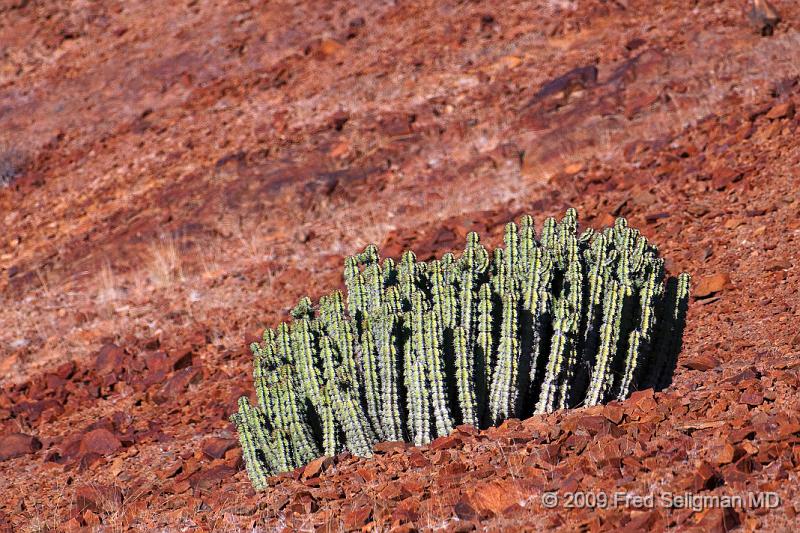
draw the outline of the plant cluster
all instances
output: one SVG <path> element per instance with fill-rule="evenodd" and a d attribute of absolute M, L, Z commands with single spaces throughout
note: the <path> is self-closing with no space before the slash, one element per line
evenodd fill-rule
<path fill-rule="evenodd" d="M 232 419 L 240 435 L 247 471 L 256 490 L 266 487 L 267 476 L 297 467 L 322 454 L 334 455 L 346 449 L 359 456 L 370 456 L 375 442 L 404 440 L 421 445 L 448 433 L 459 423 L 484 428 L 510 418 L 626 398 L 634 389 L 667 386 L 681 347 L 689 289 L 689 274 L 665 279 L 664 262 L 653 245 L 622 218 L 600 233 L 589 229 L 579 234 L 576 211 L 570 208 L 560 221 L 548 217 L 537 237 L 531 216 L 505 226 L 504 246 L 491 252 L 480 243 L 477 233 L 469 233 L 464 251 L 458 258 L 449 253 L 429 262 L 418 261 L 412 251 L 405 251 L 398 263 L 389 257 L 382 261 L 374 244 L 344 261 L 346 299 L 339 290 L 321 298 L 317 307 L 306 297 L 292 310 L 292 321 L 264 331 L 263 342 L 251 344 L 257 406 L 243 397 Z"/>

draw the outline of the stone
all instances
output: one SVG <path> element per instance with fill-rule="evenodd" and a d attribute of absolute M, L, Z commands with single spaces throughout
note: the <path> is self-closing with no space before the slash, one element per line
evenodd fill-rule
<path fill-rule="evenodd" d="M 98 375 L 114 374 L 115 375 L 121 373 L 124 367 L 125 359 L 125 353 L 123 349 L 114 344 L 104 344 L 98 352 L 95 359 L 94 369 Z"/>
<path fill-rule="evenodd" d="M 743 176 L 742 172 L 729 167 L 721 167 L 712 171 L 711 178 L 712 186 L 717 190 L 722 190 L 734 183 L 741 180 Z"/>
<path fill-rule="evenodd" d="M 709 533 L 726 533 L 735 529 L 741 524 L 738 515 L 734 509 L 730 507 L 712 507 L 702 511 L 698 515 L 696 522 L 701 531 Z"/>
<path fill-rule="evenodd" d="M 653 389 L 645 389 L 638 391 L 634 391 L 630 396 L 626 402 L 629 405 L 637 407 L 640 410 L 646 413 L 655 410 L 656 406 Z"/>
<path fill-rule="evenodd" d="M 587 432 L 592 436 L 608 432 L 609 422 L 605 416 L 595 415 L 586 415 L 570 419 L 565 425 L 566 428 L 573 424 L 576 429 L 580 428 Z"/>
<path fill-rule="evenodd" d="M 512 55 L 508 55 L 501 57 L 497 64 L 497 65 L 503 68 L 513 69 L 517 67 L 522 64 L 522 60 L 520 57 Z"/>
<path fill-rule="evenodd" d="M 732 217 L 727 219 L 723 225 L 724 228 L 731 230 L 743 225 L 746 223 L 746 219 L 739 217 Z"/>
<path fill-rule="evenodd" d="M 739 401 L 744 404 L 752 406 L 757 406 L 762 404 L 764 400 L 764 396 L 762 392 L 748 390 L 743 392 L 741 396 Z"/>
<path fill-rule="evenodd" d="M 530 106 L 552 96 L 561 97 L 572 92 L 590 87 L 596 84 L 598 77 L 598 70 L 596 66 L 592 65 L 574 68 L 566 73 L 543 84 L 527 105 Z"/>
<path fill-rule="evenodd" d="M 332 39 L 326 38 L 321 41 L 319 47 L 319 51 L 325 56 L 329 56 L 334 54 L 343 48 L 342 44 Z"/>
<path fill-rule="evenodd" d="M 162 404 L 175 399 L 186 390 L 189 385 L 199 383 L 202 379 L 202 373 L 198 367 L 190 366 L 177 371 L 152 395 L 153 401 L 157 404 Z"/>
<path fill-rule="evenodd" d="M 722 291 L 729 286 L 731 282 L 729 273 L 724 272 L 722 273 L 718 273 L 700 278 L 693 288 L 693 296 L 698 299 L 705 298 Z"/>
<path fill-rule="evenodd" d="M 735 449 L 733 445 L 725 441 L 721 446 L 718 447 L 713 459 L 718 465 L 722 465 L 730 463 L 734 461 L 735 455 Z"/>
<path fill-rule="evenodd" d="M 325 469 L 331 466 L 333 462 L 332 457 L 322 456 L 313 460 L 305 466 L 302 476 L 302 479 L 307 479 L 315 477 L 325 471 Z"/>
<path fill-rule="evenodd" d="M 518 503 L 520 499 L 526 497 L 521 493 L 517 484 L 511 480 L 501 480 L 483 484 L 475 488 L 470 495 L 470 500 L 474 505 L 476 509 L 482 512 L 488 512 L 495 515 L 500 515 L 508 508 L 512 505 Z"/>
<path fill-rule="evenodd" d="M 607 419 L 615 424 L 619 424 L 622 420 L 624 415 L 624 409 L 618 402 L 612 402 L 603 406 L 603 414 Z"/>
<path fill-rule="evenodd" d="M 236 473 L 235 469 L 225 464 L 221 464 L 207 469 L 201 470 L 192 475 L 188 480 L 190 487 L 194 490 L 195 494 L 213 489 L 221 483 L 222 481 L 231 477 Z"/>
<path fill-rule="evenodd" d="M 461 446 L 461 440 L 458 434 L 452 432 L 452 434 L 439 437 L 433 440 L 430 445 L 431 450 L 440 450 L 454 448 Z"/>
<path fill-rule="evenodd" d="M 357 468 L 356 472 L 364 481 L 368 483 L 374 481 L 376 477 L 375 473 L 371 470 L 367 468 Z"/>
<path fill-rule="evenodd" d="M 780 259 L 769 262 L 764 269 L 769 272 L 774 272 L 784 270 L 789 270 L 792 265 L 788 260 L 784 259 Z"/>
<path fill-rule="evenodd" d="M 467 499 L 463 498 L 457 502 L 454 507 L 454 511 L 457 517 L 462 520 L 472 521 L 477 519 L 478 515 L 476 511 Z"/>
<path fill-rule="evenodd" d="M 413 522 L 419 519 L 419 512 L 420 501 L 415 497 L 408 497 L 399 502 L 396 507 L 391 516 L 394 522 L 403 523 Z"/>
<path fill-rule="evenodd" d="M 702 355 L 693 356 L 686 359 L 682 360 L 681 365 L 686 368 L 699 371 L 706 371 L 717 367 L 720 363 L 718 359 L 708 354 L 700 354 Z"/>
<path fill-rule="evenodd" d="M 713 466 L 708 461 L 703 461 L 695 470 L 689 486 L 693 492 L 698 492 L 712 489 L 721 482 L 719 474 Z"/>
<path fill-rule="evenodd" d="M 785 102 L 783 103 L 777 104 L 771 108 L 769 112 L 766 114 L 766 118 L 771 120 L 775 120 L 785 118 L 793 118 L 795 111 L 795 106 L 793 102 Z"/>
<path fill-rule="evenodd" d="M 34 453 L 42 448 L 42 443 L 37 437 L 21 433 L 13 433 L 0 438 L 0 461 L 6 461 L 6 460 Z"/>
<path fill-rule="evenodd" d="M 792 347 L 796 349 L 800 347 L 800 333 L 798 333 L 791 339 L 790 343 Z"/>
<path fill-rule="evenodd" d="M 104 428 L 99 428 L 90 431 L 84 434 L 80 442 L 79 453 L 83 455 L 94 453 L 105 456 L 112 454 L 122 447 L 122 444 L 115 434 Z"/>
<path fill-rule="evenodd" d="M 395 452 L 402 452 L 411 445 L 403 441 L 385 441 L 377 443 L 373 446 L 373 450 L 375 453 L 384 454 Z"/>
<path fill-rule="evenodd" d="M 123 503 L 124 497 L 120 488 L 115 486 L 100 484 L 94 484 L 90 485 L 82 485 L 76 488 L 75 495 L 75 499 L 76 505 L 80 511 L 88 510 L 97 514 L 110 513 L 120 510 Z"/>
<path fill-rule="evenodd" d="M 343 513 L 344 528 L 347 530 L 359 529 L 365 525 L 370 519 L 372 512 L 371 507 L 364 505 Z"/>
<path fill-rule="evenodd" d="M 457 426 L 456 425 L 456 430 L 461 433 L 468 436 L 476 436 L 481 432 L 472 425 L 468 424 L 462 424 Z M 800 334 L 798 337 L 800 338 Z"/>
<path fill-rule="evenodd" d="M 84 524 L 81 522 L 82 516 L 80 521 L 77 517 L 73 517 L 68 520 L 61 525 L 65 531 L 74 531 L 82 529 Z"/>
<path fill-rule="evenodd" d="M 228 451 L 238 445 L 238 440 L 230 438 L 210 437 L 204 441 L 201 447 L 202 452 L 208 457 L 212 459 L 222 459 Z"/>
<path fill-rule="evenodd" d="M 179 460 L 169 465 L 156 471 L 156 474 L 159 479 L 166 479 L 171 478 L 175 476 L 182 471 L 182 464 Z"/>
<path fill-rule="evenodd" d="M 193 366 L 193 350 L 189 347 L 184 347 L 183 349 L 173 352 L 168 353 L 166 359 L 171 370 L 179 370 Z"/>

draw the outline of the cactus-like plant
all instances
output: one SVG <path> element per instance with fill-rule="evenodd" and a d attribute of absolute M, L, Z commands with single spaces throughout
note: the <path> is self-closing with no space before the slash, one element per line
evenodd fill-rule
<path fill-rule="evenodd" d="M 397 263 L 388 258 L 381 262 L 375 245 L 345 260 L 344 271 L 347 299 L 338 291 L 321 298 L 317 309 L 304 297 L 292 311 L 292 321 L 265 331 L 262 342 L 251 345 L 257 406 L 242 398 L 232 419 L 240 436 L 248 475 L 257 491 L 267 486 L 267 476 L 299 466 L 321 453 L 332 455 L 344 450 L 367 457 L 378 440 L 407 440 L 420 446 L 464 423 L 484 427 L 515 417 L 626 398 L 636 388 L 667 386 L 681 346 L 689 292 L 689 274 L 665 280 L 664 264 L 655 247 L 622 218 L 601 233 L 588 229 L 579 235 L 576 210 L 569 209 L 561 221 L 546 219 L 538 241 L 531 216 L 505 227 L 504 246 L 488 253 L 475 233 L 469 233 L 464 253 L 457 259 L 448 253 L 439 260 L 421 262 L 408 250 Z"/>

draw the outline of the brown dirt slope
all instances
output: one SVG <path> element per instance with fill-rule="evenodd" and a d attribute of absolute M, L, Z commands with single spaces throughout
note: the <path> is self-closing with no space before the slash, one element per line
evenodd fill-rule
<path fill-rule="evenodd" d="M 800 526 L 800 335 L 798 331 L 800 164 L 800 8 L 790 0 L 774 1 L 783 19 L 770 37 L 757 33 L 740 2 L 464 1 L 69 2 L 7 0 L 0 2 L 0 200 L 0 513 L 0 530 L 39 531 L 86 527 L 101 530 L 472 530 L 661 530 L 665 529 L 797 531 Z M 318 296 L 340 285 L 341 258 L 374 241 L 390 256 L 412 247 L 422 258 L 459 248 L 467 231 L 478 230 L 496 244 L 505 221 L 529 211 L 538 221 L 571 205 L 579 209 L 582 225 L 599 227 L 622 214 L 660 246 L 672 272 L 689 270 L 696 280 L 685 343 L 673 384 L 665 392 L 640 391 L 626 402 L 541 416 L 481 432 L 466 427 L 423 448 L 382 444 L 372 460 L 340 455 L 273 479 L 266 494 L 252 494 L 228 417 L 239 395 L 251 393 L 247 340 L 282 319 L 300 295 Z M 667 494 L 720 498 L 721 505 L 667 506 L 658 497 Z M 570 509 L 565 494 L 592 492 L 595 506 Z M 618 493 L 656 497 L 655 505 L 606 500 Z M 756 505 L 747 493 L 776 492 L 777 506 Z M 561 490 L 561 502 L 550 510 L 541 495 Z"/>

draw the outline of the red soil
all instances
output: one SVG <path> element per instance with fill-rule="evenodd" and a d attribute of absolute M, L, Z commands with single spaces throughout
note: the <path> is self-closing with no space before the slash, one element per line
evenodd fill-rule
<path fill-rule="evenodd" d="M 19 532 L 91 527 L 101 530 L 351 530 L 512 529 L 659 530 L 672 527 L 720 532 L 732 528 L 794 531 L 800 529 L 800 335 L 798 331 L 800 164 L 800 7 L 791 0 L 774 1 L 783 19 L 770 37 L 756 32 L 741 2 L 679 1 L 397 2 L 36 2 L 0 2 L 0 165 L 11 183 L 0 190 L 0 480 L 0 526 Z M 252 494 L 228 417 L 239 395 L 252 393 L 247 340 L 282 319 L 301 295 L 316 297 L 341 285 L 341 259 L 374 241 L 390 256 L 410 247 L 423 258 L 462 247 L 465 233 L 475 229 L 497 243 L 504 223 L 525 211 L 540 221 L 572 205 L 585 226 L 601 227 L 622 214 L 660 247 L 672 272 L 688 270 L 696 281 L 683 350 L 672 386 L 663 392 L 641 391 L 623 403 L 538 416 L 478 433 L 466 427 L 423 448 L 382 444 L 371 460 L 340 455 L 274 478 L 266 493 Z M 746 504 L 680 510 L 659 504 L 661 494 L 740 495 L 775 491 L 781 502 L 773 509 Z M 567 508 L 566 492 L 655 494 L 657 504 Z M 563 498 L 554 509 L 545 508 L 542 494 L 559 490 Z"/>

